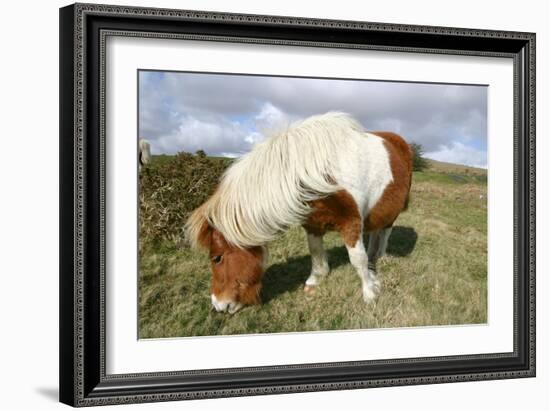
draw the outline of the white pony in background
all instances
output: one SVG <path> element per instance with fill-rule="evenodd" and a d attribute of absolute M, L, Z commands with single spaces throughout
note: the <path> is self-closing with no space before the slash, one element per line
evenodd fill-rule
<path fill-rule="evenodd" d="M 146 140 L 142 138 L 140 138 L 138 144 L 139 151 L 138 153 L 138 157 L 139 171 L 141 171 L 143 165 L 144 166 L 150 163 L 151 159 L 151 152 L 150 143 Z"/>

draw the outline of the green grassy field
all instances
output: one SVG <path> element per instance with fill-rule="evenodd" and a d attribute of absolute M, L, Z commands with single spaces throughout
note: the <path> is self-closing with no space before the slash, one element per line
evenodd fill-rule
<path fill-rule="evenodd" d="M 424 172 L 414 172 L 410 208 L 397 219 L 389 241 L 388 254 L 378 262 L 378 271 L 382 284 L 382 292 L 375 304 L 366 305 L 362 299 L 360 280 L 349 262 L 346 250 L 338 234 L 330 233 L 324 236 L 331 272 L 313 295 L 303 293 L 303 285 L 309 274 L 311 265 L 304 231 L 298 227 L 290 230 L 269 246 L 269 265 L 264 277 L 261 305 L 248 307 L 233 315 L 215 312 L 211 306 L 209 293 L 210 271 L 206 253 L 195 252 L 169 241 L 157 242 L 140 248 L 139 305 L 139 338 L 153 338 L 233 334 L 292 332 L 321 330 L 400 327 L 485 323 L 487 319 L 487 196 L 486 171 L 441 163 L 432 163 L 432 167 Z"/>

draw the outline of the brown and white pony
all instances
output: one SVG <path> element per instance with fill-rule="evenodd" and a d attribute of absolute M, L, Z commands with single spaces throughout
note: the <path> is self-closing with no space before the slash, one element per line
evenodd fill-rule
<path fill-rule="evenodd" d="M 187 235 L 192 245 L 206 248 L 209 252 L 212 270 L 211 295 L 212 304 L 217 311 L 236 312 L 245 305 L 258 303 L 262 280 L 267 258 L 266 244 L 291 226 L 300 225 L 305 228 L 312 261 L 311 273 L 305 284 L 305 291 L 311 292 L 329 272 L 329 266 L 323 244 L 323 235 L 330 230 L 338 231 L 342 236 L 351 262 L 361 279 L 363 297 L 366 302 L 374 300 L 381 289 L 375 270 L 376 260 L 384 254 L 393 223 L 407 205 L 412 175 L 412 155 L 409 145 L 398 135 L 388 132 L 367 132 L 354 119 L 343 113 L 331 112 L 326 114 L 311 117 L 265 140 L 230 166 L 223 176 L 214 194 L 190 216 L 186 224 Z M 370 233 L 368 251 L 364 246 L 363 235 L 366 231 Z"/>

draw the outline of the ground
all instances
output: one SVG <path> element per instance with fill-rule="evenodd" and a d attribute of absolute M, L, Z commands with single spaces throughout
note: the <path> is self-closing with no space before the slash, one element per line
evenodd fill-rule
<path fill-rule="evenodd" d="M 293 228 L 269 246 L 269 264 L 264 279 L 260 305 L 247 307 L 233 315 L 215 312 L 211 305 L 209 291 L 210 273 L 207 255 L 167 241 L 141 248 L 139 287 L 139 338 L 149 338 L 308 331 L 466 324 L 478 324 L 487 322 L 487 171 L 431 161 L 430 170 L 414 173 L 409 209 L 398 217 L 389 241 L 388 254 L 378 262 L 378 272 L 382 285 L 382 292 L 374 305 L 363 302 L 359 277 L 349 262 L 346 250 L 338 233 L 326 234 L 325 241 L 331 272 L 312 296 L 303 293 L 303 285 L 310 272 L 311 264 L 304 231 L 300 227 Z"/>

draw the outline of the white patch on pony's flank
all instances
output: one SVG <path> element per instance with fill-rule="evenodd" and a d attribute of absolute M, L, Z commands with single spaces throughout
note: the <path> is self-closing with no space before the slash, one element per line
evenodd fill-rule
<path fill-rule="evenodd" d="M 381 286 L 374 270 L 369 269 L 369 261 L 361 237 L 354 246 L 346 246 L 351 263 L 357 271 L 362 283 L 362 288 L 363 298 L 366 303 L 371 302 L 375 300 L 380 291 Z"/>
<path fill-rule="evenodd" d="M 393 174 L 391 169 L 390 156 L 382 138 L 369 132 L 352 133 L 345 146 L 338 151 L 339 165 L 334 176 L 338 185 L 350 193 L 356 202 L 361 216 L 364 219 L 379 200 L 387 186 L 393 181 Z"/>
<path fill-rule="evenodd" d="M 355 152 L 360 140 L 368 140 L 362 126 L 345 113 L 332 112 L 323 115 L 313 116 L 301 122 L 293 124 L 284 131 L 272 136 L 255 146 L 253 150 L 240 158 L 225 172 L 215 194 L 194 213 L 185 225 L 191 242 L 196 244 L 196 238 L 205 220 L 220 231 L 228 242 L 239 247 L 263 245 L 275 239 L 278 234 L 292 226 L 302 224 L 311 210 L 308 202 L 327 196 L 341 189 L 336 176 L 346 174 L 340 167 L 344 164 L 355 163 L 355 167 L 369 160 Z M 354 183 L 366 177 L 355 170 Z M 378 141 L 368 144 L 376 146 Z M 369 181 L 377 180 L 374 175 Z"/>
<path fill-rule="evenodd" d="M 327 256 L 323 246 L 323 237 L 307 233 L 307 237 L 309 249 L 311 255 L 312 267 L 310 275 L 306 281 L 306 286 L 314 286 L 318 285 L 321 278 L 329 273 L 330 269 L 328 263 Z"/>

